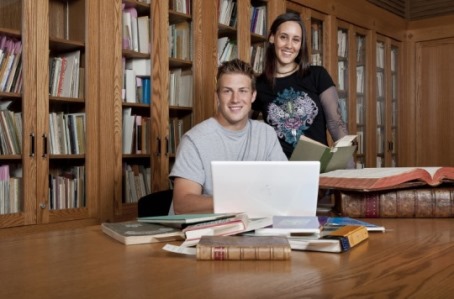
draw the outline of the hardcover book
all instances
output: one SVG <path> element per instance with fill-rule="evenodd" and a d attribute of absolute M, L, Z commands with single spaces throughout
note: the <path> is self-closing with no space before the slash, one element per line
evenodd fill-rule
<path fill-rule="evenodd" d="M 351 225 L 349 226 L 363 226 L 370 232 L 374 231 L 383 232 L 385 231 L 385 227 L 361 220 L 356 219 L 348 217 L 323 217 L 325 218 L 323 226 L 323 230 L 325 231 L 330 230 L 337 229 L 340 227 Z"/>
<path fill-rule="evenodd" d="M 136 220 L 143 223 L 152 223 L 177 226 L 186 226 L 192 224 L 210 221 L 228 218 L 234 217 L 238 215 L 238 213 L 209 213 L 207 214 L 186 214 L 168 215 L 158 216 L 144 217 L 140 217 Z"/>
<path fill-rule="evenodd" d="M 358 192 L 340 191 L 336 196 L 336 206 L 335 208 L 340 215 L 356 218 L 448 218 L 454 217 L 454 185 L 447 184 L 437 187 L 423 187 L 391 190 L 372 192 Z"/>
<path fill-rule="evenodd" d="M 290 158 L 290 161 L 320 161 L 320 172 L 323 173 L 338 169 L 342 169 L 346 168 L 349 160 L 353 157 L 356 147 L 353 143 L 357 136 L 355 135 L 349 135 L 345 136 L 336 142 L 333 147 L 329 147 L 321 143 L 302 135 L 299 140 Z"/>
<path fill-rule="evenodd" d="M 355 246 L 367 239 L 368 239 L 368 232 L 365 226 L 345 225 L 323 236 L 322 238 L 327 239 L 334 239 L 339 240 L 343 249 L 346 250 Z"/>
<path fill-rule="evenodd" d="M 337 170 L 326 173 L 320 174 L 320 183 L 319 185 L 321 189 L 333 189 L 359 191 L 370 191 L 387 190 L 422 185 L 437 186 L 445 182 L 454 182 L 454 167 L 391 167 L 387 168 L 375 168 L 349 169 Z"/>
<path fill-rule="evenodd" d="M 135 221 L 126 221 L 128 222 L 108 223 L 102 223 L 101 228 L 103 232 L 118 241 L 126 245 L 143 244 L 149 243 L 164 242 L 184 239 L 184 235 L 181 230 L 156 224 L 142 223 Z"/>
<path fill-rule="evenodd" d="M 228 260 L 289 260 L 291 256 L 291 247 L 286 237 L 280 236 L 260 236 L 256 237 L 244 236 L 203 236 L 197 245 L 196 250 L 196 256 L 198 260 L 215 260 L 219 261 Z"/>
<path fill-rule="evenodd" d="M 217 220 L 197 223 L 198 224 L 189 225 L 183 229 L 186 239 L 182 246 L 193 246 L 197 244 L 202 236 L 207 235 L 225 236 L 238 234 L 241 233 L 262 228 L 270 225 L 272 221 L 271 218 L 266 218 L 250 219 L 244 212 L 234 217 L 225 218 Z"/>
<path fill-rule="evenodd" d="M 255 230 L 255 235 L 284 235 L 301 234 L 310 233 L 308 234 L 320 233 L 320 224 L 317 216 L 287 216 L 277 215 L 272 217 L 272 226 L 259 229 Z"/>

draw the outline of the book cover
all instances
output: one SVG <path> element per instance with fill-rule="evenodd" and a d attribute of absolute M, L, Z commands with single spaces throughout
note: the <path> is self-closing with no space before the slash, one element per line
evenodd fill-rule
<path fill-rule="evenodd" d="M 291 247 L 286 237 L 280 236 L 263 236 L 259 237 L 239 236 L 203 236 L 197 245 L 196 250 L 196 254 L 197 260 L 215 260 L 219 261 L 228 260 L 289 260 L 291 256 Z"/>
<path fill-rule="evenodd" d="M 333 253 L 338 253 L 343 252 L 348 250 L 349 248 L 342 247 L 339 240 L 331 239 L 312 238 L 296 237 L 291 236 L 287 238 L 289 242 L 292 250 L 303 251 L 311 251 Z"/>
<path fill-rule="evenodd" d="M 189 225 L 183 229 L 186 239 L 185 243 L 189 241 L 194 241 L 197 243 L 200 238 L 205 235 L 230 235 L 239 233 L 245 230 L 247 226 L 248 220 L 247 214 L 239 214 L 238 216 L 232 217 L 211 221 L 196 223 L 198 224 Z"/>
<path fill-rule="evenodd" d="M 326 219 L 323 226 L 323 230 L 328 230 L 331 228 L 338 229 L 339 227 L 348 226 L 364 226 L 369 232 L 374 231 L 379 231 L 383 232 L 385 231 L 385 227 L 361 220 L 356 219 L 348 217 L 325 217 Z"/>
<path fill-rule="evenodd" d="M 319 185 L 321 189 L 333 189 L 359 191 L 370 191 L 387 190 L 412 186 L 422 185 L 437 186 L 445 182 L 454 182 L 454 167 L 385 167 L 381 168 L 346 169 L 333 171 L 326 173 L 320 174 L 320 181 Z"/>
<path fill-rule="evenodd" d="M 255 230 L 255 235 L 285 235 L 287 236 L 296 234 L 307 233 L 311 234 L 316 233 L 320 233 L 320 228 L 321 226 L 317 216 L 285 216 L 277 215 L 272 217 L 272 226 L 259 229 Z"/>
<path fill-rule="evenodd" d="M 336 142 L 333 147 L 329 147 L 321 143 L 302 135 L 299 140 L 290 158 L 290 161 L 320 161 L 320 172 L 323 173 L 339 169 L 343 169 L 347 167 L 348 162 L 353 156 L 357 146 L 352 144 L 356 137 L 356 135 L 349 135 L 345 136 Z"/>
<path fill-rule="evenodd" d="M 421 187 L 373 192 L 354 192 L 344 191 L 336 193 L 336 206 L 335 208 L 340 215 L 349 217 L 366 218 L 449 218 L 454 217 L 454 185 L 447 184 L 437 187 Z"/>
<path fill-rule="evenodd" d="M 321 238 L 326 239 L 334 239 L 339 240 L 344 250 L 347 250 L 355 246 L 368 239 L 368 231 L 365 226 L 351 225 L 345 225 L 333 231 L 328 233 Z"/>
<path fill-rule="evenodd" d="M 184 234 L 178 229 L 157 224 L 141 223 L 134 221 L 126 221 L 128 222 L 108 223 L 102 223 L 101 226 L 103 232 L 118 241 L 126 245 L 143 244 L 149 243 L 164 242 L 176 240 L 183 240 Z"/>
<path fill-rule="evenodd" d="M 186 239 L 182 245 L 186 247 L 197 245 L 201 237 L 205 235 L 218 235 L 223 236 L 234 235 L 252 231 L 256 231 L 264 227 L 270 226 L 272 223 L 272 218 L 270 217 L 249 219 L 248 215 L 246 213 L 242 213 L 236 216 L 212 221 L 198 223 L 193 225 L 189 225 L 183 229 Z"/>
<path fill-rule="evenodd" d="M 205 214 L 185 214 L 169 215 L 159 216 L 143 217 L 139 217 L 138 220 L 140 222 L 152 223 L 163 224 L 184 225 L 210 221 L 227 218 L 234 217 L 238 215 L 238 213 L 209 213 Z"/>

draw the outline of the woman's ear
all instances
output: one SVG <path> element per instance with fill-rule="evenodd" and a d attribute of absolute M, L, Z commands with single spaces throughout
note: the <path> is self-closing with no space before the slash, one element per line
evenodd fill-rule
<path fill-rule="evenodd" d="M 269 43 L 273 44 L 274 42 L 274 35 L 271 35 L 269 38 Z"/>

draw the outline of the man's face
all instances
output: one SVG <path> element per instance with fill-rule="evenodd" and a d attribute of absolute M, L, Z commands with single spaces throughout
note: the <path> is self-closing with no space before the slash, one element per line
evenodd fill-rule
<path fill-rule="evenodd" d="M 243 74 L 237 74 L 225 74 L 220 77 L 218 84 L 219 87 L 216 96 L 218 104 L 218 113 L 216 118 L 221 125 L 227 129 L 234 130 L 240 130 L 244 128 L 248 120 L 252 102 L 255 100 L 256 95 L 256 91 L 252 91 L 251 83 L 251 79 L 247 76 Z"/>

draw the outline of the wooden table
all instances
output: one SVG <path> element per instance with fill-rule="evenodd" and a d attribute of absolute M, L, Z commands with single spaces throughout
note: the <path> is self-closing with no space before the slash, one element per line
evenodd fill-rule
<path fill-rule="evenodd" d="M 161 250 L 163 243 L 126 246 L 103 234 L 98 226 L 72 230 L 33 234 L 28 236 L 8 237 L 0 240 L 0 298 L 170 298 L 381 298 L 452 298 L 454 291 L 454 219 L 374 219 L 368 221 L 385 226 L 389 230 L 385 233 L 371 233 L 369 240 L 345 253 L 326 253 L 293 251 L 291 261 L 196 261 L 194 257 L 175 254 Z"/>

